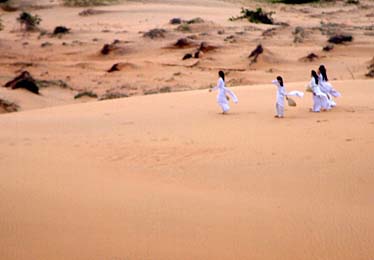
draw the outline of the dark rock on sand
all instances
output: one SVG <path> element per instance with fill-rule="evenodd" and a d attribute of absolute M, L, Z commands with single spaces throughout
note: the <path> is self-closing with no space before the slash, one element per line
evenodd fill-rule
<path fill-rule="evenodd" d="M 314 53 L 311 53 L 306 56 L 300 59 L 302 61 L 307 62 L 311 62 L 319 58 L 319 56 Z"/>
<path fill-rule="evenodd" d="M 111 44 L 106 44 L 102 47 L 101 52 L 101 54 L 106 55 L 107 55 L 112 52 L 116 50 L 120 49 L 120 47 L 118 45 L 122 42 L 118 40 L 114 40 Z"/>
<path fill-rule="evenodd" d="M 194 58 L 199 59 L 197 58 L 201 58 L 203 56 L 203 52 L 198 50 L 198 52 L 197 50 L 194 54 Z"/>
<path fill-rule="evenodd" d="M 20 75 L 16 77 L 12 80 L 6 83 L 4 86 L 5 87 L 13 89 L 23 88 L 35 94 L 39 94 L 39 88 L 35 80 L 28 71 L 23 71 Z"/>
<path fill-rule="evenodd" d="M 324 46 L 322 50 L 326 52 L 328 52 L 334 49 L 334 45 L 333 44 L 329 44 L 325 46 Z"/>
<path fill-rule="evenodd" d="M 47 47 L 52 46 L 52 43 L 48 42 L 45 42 L 41 44 L 42 49 L 43 48 Z"/>
<path fill-rule="evenodd" d="M 193 55 L 189 53 L 187 55 L 186 53 L 182 59 L 183 60 L 189 59 L 193 58 Z"/>
<path fill-rule="evenodd" d="M 191 47 L 193 46 L 193 42 L 187 38 L 181 38 L 179 39 L 178 39 L 176 43 L 174 45 L 175 47 L 182 48 L 186 48 Z"/>
<path fill-rule="evenodd" d="M 53 32 L 53 35 L 60 35 L 69 33 L 71 29 L 64 26 L 59 26 L 55 27 L 55 28 Z"/>
<path fill-rule="evenodd" d="M 117 63 L 113 65 L 112 66 L 107 72 L 112 73 L 110 72 L 120 71 L 119 66 L 119 64 Z"/>
<path fill-rule="evenodd" d="M 181 24 L 182 23 L 182 19 L 180 18 L 173 18 L 170 20 L 170 24 L 174 24 L 173 25 L 177 24 Z"/>
<path fill-rule="evenodd" d="M 354 39 L 353 38 L 351 35 L 339 34 L 341 35 L 336 35 L 329 38 L 328 42 L 336 44 L 342 44 L 346 42 L 350 42 Z"/>

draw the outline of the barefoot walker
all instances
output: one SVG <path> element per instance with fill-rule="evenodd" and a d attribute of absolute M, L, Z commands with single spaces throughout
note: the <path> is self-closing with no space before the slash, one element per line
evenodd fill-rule
<path fill-rule="evenodd" d="M 312 78 L 309 84 L 309 86 L 313 94 L 313 108 L 310 110 L 313 112 L 320 112 L 322 108 L 322 110 L 328 110 L 330 109 L 330 105 L 329 100 L 326 94 L 321 91 L 319 82 L 319 78 L 316 72 L 317 71 L 312 70 L 311 73 Z"/>
<path fill-rule="evenodd" d="M 222 110 L 223 115 L 224 114 L 228 112 L 230 108 L 227 96 L 227 94 L 231 97 L 234 103 L 238 103 L 238 99 L 234 93 L 234 92 L 229 89 L 225 86 L 225 76 L 223 71 L 219 71 L 219 79 L 216 87 L 210 89 L 209 91 L 213 91 L 218 90 L 219 92 L 218 91 L 217 101 Z"/>
<path fill-rule="evenodd" d="M 277 118 L 283 118 L 284 116 L 284 98 L 286 97 L 287 100 L 289 100 L 289 96 L 293 96 L 302 97 L 304 96 L 304 93 L 300 91 L 292 91 L 288 93 L 286 93 L 282 77 L 278 75 L 277 79 L 272 81 L 272 82 L 276 87 L 277 85 L 276 105 L 276 113 L 278 113 L 274 116 Z M 292 106 L 296 106 L 296 103 L 292 102 Z M 291 106 L 291 102 L 289 102 L 290 107 Z"/>

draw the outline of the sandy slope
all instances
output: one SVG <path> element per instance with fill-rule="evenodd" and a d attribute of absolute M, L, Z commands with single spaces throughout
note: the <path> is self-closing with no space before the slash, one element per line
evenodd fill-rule
<path fill-rule="evenodd" d="M 374 164 L 372 158 L 374 146 L 374 128 L 373 81 L 334 81 L 344 96 L 338 100 L 339 107 L 328 113 L 314 114 L 307 112 L 312 100 L 308 94 L 296 108 L 287 108 L 285 120 L 273 119 L 275 88 L 269 85 L 234 88 L 241 101 L 227 116 L 220 115 L 215 100 L 215 94 L 202 91 L 147 96 L 34 110 L 0 116 L 0 259 L 117 259 L 125 260 L 186 259 L 281 259 L 371 260 L 374 254 L 374 210 L 373 206 Z M 303 89 L 305 83 L 287 84 L 288 89 Z"/>
<path fill-rule="evenodd" d="M 22 70 L 29 70 L 35 78 L 43 80 L 63 80 L 73 91 L 65 89 L 59 100 L 49 93 L 43 93 L 45 98 L 30 104 L 26 101 L 11 97 L 9 101 L 17 103 L 24 110 L 56 104 L 77 102 L 71 98 L 77 93 L 86 90 L 93 91 L 100 97 L 107 92 L 134 95 L 142 95 L 148 91 L 156 92 L 166 87 L 172 91 L 176 91 L 207 88 L 216 81 L 216 73 L 219 68 L 230 73 L 230 86 L 260 84 L 266 83 L 273 79 L 274 73 L 283 75 L 288 81 L 302 81 L 309 77 L 311 68 L 316 68 L 322 63 L 327 66 L 332 80 L 365 79 L 368 63 L 373 58 L 374 48 L 374 2 L 367 0 L 361 0 L 361 5 L 346 5 L 341 0 L 334 4 L 316 5 L 297 5 L 269 4 L 265 2 L 232 0 L 223 2 L 219 0 L 189 1 L 174 0 L 126 1 L 119 5 L 94 8 L 105 13 L 88 16 L 79 15 L 85 8 L 80 7 L 74 8 L 59 5 L 57 1 L 24 1 L 36 4 L 38 8 L 27 7 L 26 10 L 43 18 L 39 27 L 50 34 L 56 26 L 63 25 L 72 29 L 70 34 L 60 37 L 21 32 L 20 27 L 16 20 L 20 12 L 0 12 L 4 27 L 0 34 L 0 86 L 11 79 Z M 275 22 L 290 26 L 254 24 L 245 20 L 232 22 L 228 18 L 239 15 L 242 6 L 253 9 L 260 6 L 267 11 L 274 11 Z M 204 53 L 203 58 L 183 61 L 182 57 L 187 53 L 194 53 L 196 46 L 183 49 L 168 49 L 181 37 L 191 37 L 197 46 L 204 41 L 219 48 L 213 51 Z M 354 42 L 337 46 L 330 52 L 323 52 L 322 47 L 326 45 L 328 37 L 336 33 L 348 33 L 354 36 Z M 169 19 L 179 17 L 186 20 L 198 17 L 204 18 L 204 23 L 191 25 L 189 32 L 177 31 L 178 25 L 169 25 Z M 105 56 L 99 54 L 101 47 L 115 40 L 122 41 L 122 51 Z M 266 51 L 256 64 L 251 64 L 247 56 L 260 42 Z M 155 28 L 161 28 L 167 30 L 164 38 L 152 39 L 144 38 L 142 33 Z M 303 42 L 295 43 L 293 33 L 296 27 L 302 27 L 305 31 Z M 123 62 L 130 65 L 118 72 L 106 73 L 113 63 Z M 320 58 L 312 62 L 305 62 L 299 59 L 313 52 Z M 0 98 L 4 98 L 1 89 Z"/>

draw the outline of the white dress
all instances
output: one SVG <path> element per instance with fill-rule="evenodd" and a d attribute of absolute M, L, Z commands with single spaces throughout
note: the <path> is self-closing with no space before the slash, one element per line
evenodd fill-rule
<path fill-rule="evenodd" d="M 232 90 L 231 90 L 226 87 L 225 88 L 225 84 L 222 78 L 219 78 L 217 85 L 217 86 L 212 89 L 213 91 L 218 90 L 217 101 L 223 112 L 225 112 L 229 111 L 230 107 L 226 95 L 227 94 L 231 97 L 234 103 L 238 103 L 238 99 Z"/>
<path fill-rule="evenodd" d="M 322 74 L 318 75 L 319 79 L 319 83 L 318 84 L 322 92 L 328 95 L 328 99 L 330 106 L 334 107 L 336 106 L 336 102 L 334 101 L 332 97 L 338 97 L 342 95 L 336 90 L 333 87 L 329 82 L 324 80 Z"/>
<path fill-rule="evenodd" d="M 316 84 L 315 80 L 312 76 L 312 78 L 310 82 L 310 86 L 312 90 L 313 94 L 313 107 L 312 111 L 315 112 L 320 112 L 321 108 L 327 110 L 331 109 L 330 108 L 329 100 L 326 94 L 322 92 L 319 86 L 319 84 Z"/>
<path fill-rule="evenodd" d="M 280 85 L 281 84 L 277 81 L 279 80 L 273 80 L 272 82 L 276 87 L 277 85 L 276 102 L 276 108 L 277 116 L 282 117 L 284 116 L 284 99 L 286 95 L 285 87 Z"/>

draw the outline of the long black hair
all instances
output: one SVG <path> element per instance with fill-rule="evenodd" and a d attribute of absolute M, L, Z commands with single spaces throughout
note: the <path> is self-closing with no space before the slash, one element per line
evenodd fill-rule
<path fill-rule="evenodd" d="M 284 86 L 282 77 L 280 75 L 279 77 L 278 75 L 277 80 L 282 87 Z"/>
<path fill-rule="evenodd" d="M 318 75 L 315 70 L 312 70 L 311 73 L 311 75 L 314 79 L 316 84 L 318 85 L 319 80 L 318 79 Z"/>
<path fill-rule="evenodd" d="M 320 65 L 319 70 L 319 71 L 321 74 L 324 81 L 328 81 L 327 73 L 326 69 L 324 65 Z"/>
<path fill-rule="evenodd" d="M 219 73 L 219 77 L 221 77 L 224 82 L 225 80 L 225 75 L 223 71 L 219 71 L 218 75 Z"/>

